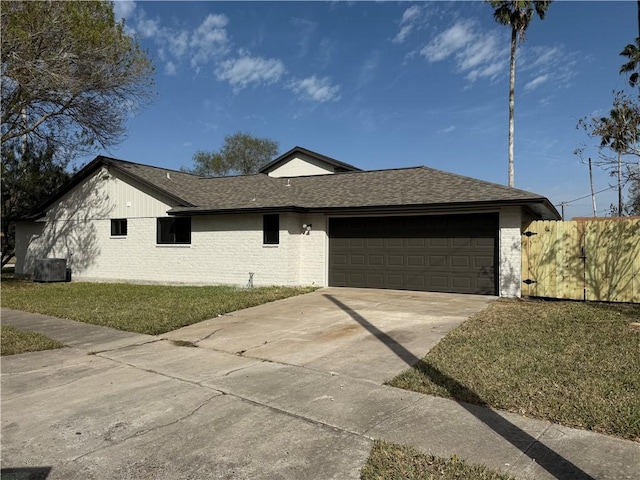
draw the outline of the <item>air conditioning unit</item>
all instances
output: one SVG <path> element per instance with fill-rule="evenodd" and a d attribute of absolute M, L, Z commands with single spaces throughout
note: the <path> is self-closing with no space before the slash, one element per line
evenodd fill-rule
<path fill-rule="evenodd" d="M 35 265 L 33 279 L 36 282 L 63 282 L 67 281 L 68 276 L 67 272 L 66 259 L 54 258 L 41 258 L 35 260 Z"/>

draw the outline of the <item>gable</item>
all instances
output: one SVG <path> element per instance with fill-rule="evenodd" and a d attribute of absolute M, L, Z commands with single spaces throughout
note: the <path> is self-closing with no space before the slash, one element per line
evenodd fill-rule
<path fill-rule="evenodd" d="M 274 169 L 268 172 L 268 175 L 272 177 L 290 177 L 307 176 L 331 174 L 335 173 L 335 167 L 323 161 L 304 154 L 298 154 L 286 160 L 285 160 Z"/>
<path fill-rule="evenodd" d="M 177 202 L 169 197 L 155 191 L 118 171 L 114 168 L 105 165 L 97 169 L 46 208 L 45 221 L 67 221 L 72 220 L 81 221 L 111 218 L 147 217 L 164 216 L 169 209 L 176 206 Z"/>
<path fill-rule="evenodd" d="M 346 172 L 361 171 L 360 169 L 352 165 L 344 163 L 321 154 L 299 147 L 295 147 L 285 153 L 260 169 L 259 173 L 263 173 L 273 177 L 293 177 L 323 175 L 337 173 Z"/>

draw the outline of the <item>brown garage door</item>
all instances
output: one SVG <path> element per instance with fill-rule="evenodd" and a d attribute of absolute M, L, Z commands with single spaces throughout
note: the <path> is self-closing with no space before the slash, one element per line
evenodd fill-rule
<path fill-rule="evenodd" d="M 329 285 L 334 286 L 381 288 L 496 295 L 496 274 L 498 214 L 460 215 L 384 217 L 333 218 L 329 220 Z"/>

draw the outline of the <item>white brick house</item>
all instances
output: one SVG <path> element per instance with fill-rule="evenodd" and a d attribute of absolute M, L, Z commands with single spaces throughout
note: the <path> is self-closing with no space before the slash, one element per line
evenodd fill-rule
<path fill-rule="evenodd" d="M 253 285 L 326 285 L 447 291 L 512 296 L 520 296 L 520 231 L 523 220 L 533 218 L 556 219 L 559 214 L 546 198 L 531 193 L 423 167 L 365 172 L 352 166 L 296 146 L 266 166 L 257 175 L 209 178 L 98 156 L 41 207 L 31 219 L 18 222 L 16 230 L 16 274 L 32 275 L 36 258 L 65 258 L 75 280 L 246 285 L 252 273 Z"/>

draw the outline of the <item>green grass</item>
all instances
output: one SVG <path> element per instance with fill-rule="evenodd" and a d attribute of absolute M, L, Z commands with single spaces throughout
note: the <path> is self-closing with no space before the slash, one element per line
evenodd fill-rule
<path fill-rule="evenodd" d="M 500 300 L 449 333 L 419 364 L 396 377 L 389 384 L 400 388 L 489 406 L 574 427 L 583 428 L 634 440 L 640 440 L 640 331 L 629 328 L 631 322 L 640 320 L 640 305 L 511 300 Z"/>
<path fill-rule="evenodd" d="M 224 286 L 199 287 L 147 285 L 96 283 L 86 283 L 80 282 L 43 284 L 3 278 L 1 303 L 3 307 L 70 319 L 134 332 L 157 335 L 210 318 L 233 311 L 313 291 L 315 288 L 289 287 L 269 287 L 246 289 Z"/>
<path fill-rule="evenodd" d="M 512 480 L 513 477 L 491 470 L 486 467 L 477 465 L 471 465 L 456 457 L 444 458 L 422 453 L 410 447 L 401 446 L 378 440 L 374 444 L 367 462 L 361 470 L 361 480 Z"/>
<path fill-rule="evenodd" d="M 64 344 L 38 333 L 20 330 L 8 325 L 0 326 L 0 351 L 2 356 L 53 349 L 63 348 Z"/>

